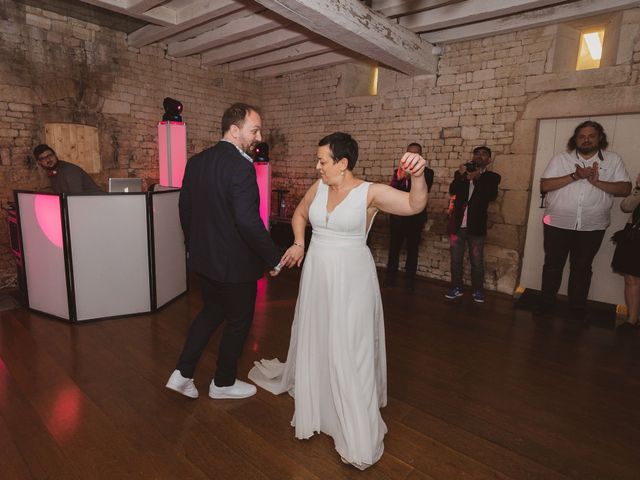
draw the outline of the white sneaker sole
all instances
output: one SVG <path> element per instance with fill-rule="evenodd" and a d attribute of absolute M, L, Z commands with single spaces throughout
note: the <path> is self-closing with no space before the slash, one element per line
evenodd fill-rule
<path fill-rule="evenodd" d="M 241 395 L 234 395 L 223 393 L 215 393 L 209 392 L 209 397 L 213 399 L 241 399 L 248 398 L 255 395 L 258 392 L 254 392 Z"/>
<path fill-rule="evenodd" d="M 168 384 L 165 385 L 166 388 L 176 392 L 188 398 L 196 399 L 199 397 L 199 393 L 194 396 L 188 394 L 184 392 L 179 389 L 172 386 Z"/>

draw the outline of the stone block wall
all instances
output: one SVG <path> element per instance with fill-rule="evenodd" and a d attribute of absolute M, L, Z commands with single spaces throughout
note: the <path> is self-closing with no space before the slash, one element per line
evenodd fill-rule
<path fill-rule="evenodd" d="M 168 95 L 184 102 L 190 155 L 219 139 L 219 119 L 224 108 L 234 101 L 246 101 L 262 106 L 265 139 L 271 146 L 274 188 L 288 188 L 287 203 L 289 213 L 317 177 L 314 169 L 317 140 L 336 129 L 354 134 L 362 150 L 356 173 L 369 181 L 388 182 L 394 167 L 409 142 L 419 142 L 436 177 L 428 205 L 429 216 L 420 245 L 419 274 L 431 278 L 449 280 L 448 240 L 445 231 L 449 184 L 458 165 L 469 160 L 472 147 L 485 144 L 493 150 L 495 159 L 491 168 L 502 175 L 499 197 L 490 208 L 490 224 L 486 249 L 486 287 L 511 294 L 519 276 L 530 199 L 537 123 L 542 118 L 640 112 L 640 13 L 637 8 L 624 12 L 616 64 L 596 70 L 576 72 L 554 72 L 559 26 L 550 26 L 446 45 L 439 62 L 439 74 L 410 77 L 381 67 L 377 96 L 349 96 L 356 90 L 346 87 L 357 68 L 338 66 L 257 81 L 247 74 L 231 74 L 222 69 L 202 67 L 198 57 L 177 59 L 166 56 L 164 44 L 156 44 L 138 49 L 128 47 L 125 34 L 101 26 L 7 0 L 0 0 L 0 201 L 11 201 L 13 188 L 35 188 L 45 181 L 30 155 L 32 147 L 43 140 L 45 122 L 74 122 L 97 126 L 100 134 L 102 173 L 94 177 L 105 187 L 107 177 L 140 176 L 150 183 L 157 181 L 156 122 L 162 117 L 162 99 Z M 388 217 L 380 214 L 369 237 L 376 264 L 385 266 L 388 244 Z M 0 228 L 0 289 L 13 280 L 15 271 L 9 250 L 6 228 Z"/>
<path fill-rule="evenodd" d="M 156 44 L 138 49 L 128 47 L 125 34 L 87 22 L 8 0 L 0 0 L 0 199 L 4 205 L 13 199 L 13 189 L 33 189 L 48 183 L 31 156 L 32 147 L 44 141 L 44 124 L 50 122 L 68 122 L 98 126 L 101 154 L 102 172 L 93 177 L 106 190 L 108 177 L 142 177 L 147 185 L 158 182 L 157 123 L 163 115 L 162 101 L 166 95 L 178 99 L 184 104 L 184 119 L 188 126 L 188 155 L 201 150 L 219 139 L 220 118 L 224 109 L 236 100 L 260 104 L 260 83 L 246 75 L 225 73 L 222 69 L 201 67 L 199 58 L 176 59 L 166 56 L 164 44 Z M 0 288 L 11 285 L 15 280 L 15 269 L 9 248 L 7 228 L 3 225 L 0 229 Z"/>
<path fill-rule="evenodd" d="M 295 204 L 317 177 L 314 171 L 316 144 L 323 135 L 339 130 L 351 133 L 360 142 L 361 154 L 355 173 L 370 181 L 389 182 L 394 166 L 410 142 L 421 142 L 427 162 L 435 172 L 435 181 L 428 204 L 429 220 L 422 234 L 418 274 L 448 281 L 450 274 L 448 244 L 445 228 L 449 201 L 448 186 L 458 165 L 468 161 L 473 147 L 486 144 L 493 150 L 494 162 L 490 168 L 502 175 L 499 197 L 489 209 L 490 228 L 487 236 L 485 286 L 490 289 L 512 294 L 519 278 L 530 198 L 537 122 L 541 118 L 634 112 L 640 112 L 640 91 L 638 75 L 640 55 L 639 18 L 637 9 L 623 13 L 623 27 L 627 33 L 620 48 L 629 50 L 618 54 L 624 63 L 591 71 L 553 72 L 553 58 L 558 26 L 539 28 L 446 45 L 439 63 L 439 75 L 411 77 L 385 69 L 380 70 L 377 96 L 345 97 L 339 83 L 348 80 L 347 71 L 340 66 L 265 80 L 263 89 L 266 124 L 278 131 L 273 140 L 274 186 L 291 189 L 288 201 Z M 370 243 L 377 265 L 386 266 L 388 243 L 388 217 L 380 214 L 370 235 Z M 538 202 L 537 191 L 532 201 Z"/>

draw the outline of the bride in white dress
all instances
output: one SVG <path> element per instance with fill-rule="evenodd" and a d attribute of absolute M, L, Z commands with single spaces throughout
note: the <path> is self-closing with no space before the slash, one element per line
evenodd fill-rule
<path fill-rule="evenodd" d="M 386 405 L 386 363 L 383 312 L 375 265 L 366 241 L 375 214 L 381 210 L 397 215 L 412 215 L 423 211 L 427 200 L 426 182 L 413 182 L 409 194 L 386 185 L 369 183 L 355 177 L 352 173 L 358 154 L 357 142 L 348 134 L 337 132 L 319 141 L 317 166 L 321 178 L 307 192 L 295 211 L 292 220 L 295 241 L 283 257 L 282 263 L 288 267 L 301 264 L 304 254 L 304 232 L 308 219 L 314 230 L 304 264 L 286 364 L 275 359 L 256 362 L 248 377 L 258 385 L 275 394 L 289 392 L 295 399 L 295 411 L 292 422 L 296 438 L 307 439 L 319 432 L 330 434 L 343 461 L 363 470 L 378 461 L 383 452 L 383 438 L 387 429 L 378 409 Z M 406 153 L 400 161 L 406 172 L 413 176 L 423 176 L 426 161 L 418 154 Z"/>

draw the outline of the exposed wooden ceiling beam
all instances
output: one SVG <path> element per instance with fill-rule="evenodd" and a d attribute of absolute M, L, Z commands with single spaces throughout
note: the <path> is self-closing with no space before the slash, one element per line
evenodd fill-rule
<path fill-rule="evenodd" d="M 243 58 L 260 54 L 269 51 L 282 48 L 290 45 L 302 42 L 307 39 L 307 35 L 297 30 L 289 29 L 278 29 L 252 38 L 223 46 L 206 52 L 202 54 L 202 64 L 211 66 L 231 62 Z"/>
<path fill-rule="evenodd" d="M 248 8 L 242 9 L 212 20 L 210 20 L 205 23 L 171 36 L 163 40 L 163 42 L 170 43 L 188 39 L 217 28 L 221 27 L 234 20 L 245 17 L 251 13 L 265 12 L 265 9 L 261 5 L 255 4 Z"/>
<path fill-rule="evenodd" d="M 487 36 L 543 26 L 623 9 L 627 8 L 638 7 L 640 1 L 636 0 L 581 0 L 576 2 L 542 9 L 502 18 L 422 34 L 421 37 L 432 43 L 443 43 L 480 38 Z"/>
<path fill-rule="evenodd" d="M 564 0 L 468 0 L 456 4 L 433 9 L 423 12 L 405 16 L 399 18 L 399 23 L 414 32 L 424 32 L 451 27 L 459 25 L 482 21 L 513 14 L 536 8 L 562 3 Z"/>
<path fill-rule="evenodd" d="M 83 2 L 131 17 L 146 21 L 156 25 L 167 26 L 174 25 L 176 22 L 176 11 L 172 9 L 162 6 L 157 7 L 142 13 L 129 10 L 129 0 L 82 0 Z"/>
<path fill-rule="evenodd" d="M 269 66 L 298 60 L 312 56 L 330 52 L 333 48 L 328 41 L 310 41 L 284 48 L 232 62 L 228 66 L 230 71 L 243 71 L 252 70 Z"/>
<path fill-rule="evenodd" d="M 328 0 L 255 0 L 260 4 L 284 17 L 349 49 L 376 61 L 408 74 L 435 73 L 437 68 L 437 58 L 432 52 L 432 45 L 420 39 L 417 35 L 387 18 L 373 11 L 358 1 Z"/>
<path fill-rule="evenodd" d="M 232 21 L 220 27 L 201 34 L 193 38 L 182 41 L 169 44 L 167 52 L 170 56 L 180 57 L 202 52 L 211 49 L 215 47 L 251 37 L 277 28 L 282 26 L 279 20 L 275 19 L 275 16 L 269 12 L 261 14 L 252 14 Z"/>
<path fill-rule="evenodd" d="M 159 27 L 155 25 L 148 25 L 129 34 L 128 39 L 129 45 L 138 48 L 176 35 L 204 23 L 209 21 L 243 9 L 246 6 L 238 0 L 218 0 L 214 2 L 210 0 L 196 0 L 176 11 L 175 17 L 176 21 L 171 26 L 165 27 Z"/>
<path fill-rule="evenodd" d="M 335 52 L 332 52 L 303 59 L 298 61 L 276 65 L 256 70 L 255 73 L 257 78 L 269 77 L 306 70 L 356 61 L 358 59 L 351 55 Z"/>
<path fill-rule="evenodd" d="M 141 13 L 145 12 L 164 3 L 167 3 L 167 0 L 128 0 L 127 10 L 130 12 Z"/>
<path fill-rule="evenodd" d="M 371 4 L 372 10 L 376 11 L 388 17 L 395 17 L 400 15 L 404 15 L 429 9 L 452 3 L 459 2 L 463 0 L 415 0 L 411 1 L 403 0 L 373 0 Z"/>

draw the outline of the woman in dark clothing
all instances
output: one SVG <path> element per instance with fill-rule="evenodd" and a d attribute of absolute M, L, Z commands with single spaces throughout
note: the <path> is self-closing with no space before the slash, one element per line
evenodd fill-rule
<path fill-rule="evenodd" d="M 640 227 L 640 183 L 640 173 L 636 180 L 635 188 L 621 203 L 622 212 L 632 212 L 629 222 L 625 229 L 633 233 L 618 241 L 612 262 L 613 270 L 624 275 L 625 285 L 625 300 L 627 308 L 627 320 L 619 327 L 626 328 L 636 328 L 640 327 L 639 315 L 640 311 Z"/>

